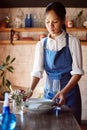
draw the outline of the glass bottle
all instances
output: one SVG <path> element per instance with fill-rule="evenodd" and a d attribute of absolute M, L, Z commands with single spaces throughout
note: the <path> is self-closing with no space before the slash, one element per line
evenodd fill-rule
<path fill-rule="evenodd" d="M 16 126 L 16 117 L 12 112 L 11 114 L 9 104 L 8 97 L 8 93 L 5 93 L 5 98 L 4 102 L 2 116 L 1 114 L 0 121 L 0 126 L 1 130 L 14 130 Z"/>
<path fill-rule="evenodd" d="M 33 25 L 32 14 L 29 14 L 29 27 L 32 27 Z"/>
<path fill-rule="evenodd" d="M 37 16 L 35 14 L 33 17 L 33 26 L 35 27 L 39 27 L 38 20 Z"/>
<path fill-rule="evenodd" d="M 26 14 L 25 23 L 25 27 L 29 27 L 29 19 L 28 14 Z"/>

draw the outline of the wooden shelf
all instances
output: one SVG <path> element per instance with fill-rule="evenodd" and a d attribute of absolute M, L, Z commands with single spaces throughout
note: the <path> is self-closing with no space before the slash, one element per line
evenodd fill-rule
<path fill-rule="evenodd" d="M 87 28 L 66 28 L 67 32 L 72 31 L 86 31 L 87 33 Z"/>
<path fill-rule="evenodd" d="M 35 44 L 39 41 L 35 41 L 31 40 L 32 41 L 24 40 L 20 40 L 14 41 L 11 43 L 10 44 L 10 40 L 0 40 L 0 45 L 10 45 L 8 44 L 16 45 L 20 45 L 31 44 Z"/>
<path fill-rule="evenodd" d="M 11 32 L 9 31 L 13 30 L 17 32 L 47 32 L 47 29 L 45 28 L 40 28 L 36 27 L 38 28 L 32 27 L 34 28 L 0 28 L 0 32 Z M 27 40 L 16 40 L 18 41 L 14 41 L 11 43 L 15 45 L 19 45 L 23 44 L 21 45 L 26 44 L 35 44 L 38 42 L 34 40 L 29 40 L 31 41 Z M 81 31 L 85 31 L 87 34 L 87 28 L 66 28 L 67 32 L 72 32 L 77 31 L 75 32 Z M 11 44 L 10 41 L 11 40 L 0 40 L 0 45 L 7 45 Z M 85 41 L 81 41 L 82 46 L 83 45 L 87 45 L 87 40 Z"/>
<path fill-rule="evenodd" d="M 45 28 L 0 28 L 0 32 L 8 32 L 12 30 L 19 32 L 47 32 L 47 29 Z"/>
<path fill-rule="evenodd" d="M 46 28 L 42 28 L 36 27 L 38 28 L 31 27 L 33 28 L 0 28 L 0 32 L 8 32 L 12 30 L 19 32 L 47 32 L 47 29 Z M 67 31 L 87 31 L 87 28 L 66 28 Z"/>
<path fill-rule="evenodd" d="M 81 45 L 87 46 L 87 41 L 83 42 L 81 40 Z"/>
<path fill-rule="evenodd" d="M 12 45 L 26 45 L 31 44 L 35 44 L 39 41 L 32 41 L 34 40 L 30 41 L 26 40 L 27 41 L 23 40 L 16 40 L 18 41 L 14 41 L 13 40 Z M 0 45 L 11 45 L 10 40 L 0 40 Z M 87 45 L 87 41 L 81 41 L 81 45 Z"/>

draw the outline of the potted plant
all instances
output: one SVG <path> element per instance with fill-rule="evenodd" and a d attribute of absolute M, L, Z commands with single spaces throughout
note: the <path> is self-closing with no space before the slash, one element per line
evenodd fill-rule
<path fill-rule="evenodd" d="M 26 94 L 25 90 L 19 89 L 14 90 L 11 94 L 11 98 L 13 101 L 13 112 L 16 113 L 16 114 L 21 112 L 24 99 L 26 99 Z"/>
<path fill-rule="evenodd" d="M 76 27 L 82 27 L 82 26 L 84 19 L 83 12 L 85 11 L 82 10 L 80 11 L 79 12 L 76 17 L 75 19 L 76 23 Z"/>
<path fill-rule="evenodd" d="M 12 58 L 10 57 L 12 56 L 8 55 L 5 60 L 6 61 L 2 61 L 2 63 L 0 65 L 0 100 L 3 100 L 4 98 L 4 93 L 6 92 L 10 92 L 11 90 L 11 83 L 9 79 L 7 78 L 7 74 L 8 72 L 13 73 L 14 71 L 14 66 L 13 68 L 12 64 L 15 60 L 17 58 Z"/>

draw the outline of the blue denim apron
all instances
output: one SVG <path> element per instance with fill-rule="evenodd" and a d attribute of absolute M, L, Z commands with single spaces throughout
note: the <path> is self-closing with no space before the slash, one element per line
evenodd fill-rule
<path fill-rule="evenodd" d="M 66 35 L 66 46 L 61 49 L 62 50 L 56 51 L 50 50 L 46 48 L 47 38 L 45 39 L 44 44 L 44 68 L 46 72 L 47 76 L 44 90 L 44 95 L 42 96 L 46 99 L 52 99 L 58 91 L 61 91 L 69 81 L 71 77 L 70 71 L 72 70 L 72 59 L 71 54 L 69 48 L 69 38 L 67 32 Z M 80 123 L 81 119 L 81 98 L 78 84 L 76 84 L 69 92 L 66 96 L 66 103 L 64 103 L 70 107 L 78 122 Z"/>

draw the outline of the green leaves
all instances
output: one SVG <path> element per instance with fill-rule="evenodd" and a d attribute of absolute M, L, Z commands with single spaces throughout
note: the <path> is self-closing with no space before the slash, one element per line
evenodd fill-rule
<path fill-rule="evenodd" d="M 10 56 L 9 54 L 6 58 L 6 62 L 7 64 L 10 59 Z"/>
<path fill-rule="evenodd" d="M 0 69 L 2 72 L 3 66 L 4 65 L 0 66 Z"/>
<path fill-rule="evenodd" d="M 13 73 L 14 69 L 12 66 L 9 66 L 7 69 L 8 71 Z"/>
<path fill-rule="evenodd" d="M 10 61 L 11 58 L 9 54 L 6 58 L 6 63 L 8 63 L 9 61 L 10 64 L 13 63 L 16 58 L 14 58 Z"/>
<path fill-rule="evenodd" d="M 17 58 L 13 58 L 10 63 L 15 62 L 13 61 Z"/>
<path fill-rule="evenodd" d="M 6 80 L 6 87 L 7 85 L 9 89 L 11 84 L 10 82 L 7 78 Z"/>
<path fill-rule="evenodd" d="M 0 64 L 0 68 L 1 74 L 0 72 L 0 77 L 2 81 L 2 85 L 0 86 L 5 86 L 5 85 L 9 87 L 10 85 L 10 81 L 7 79 L 6 74 L 8 72 L 14 73 L 12 72 L 14 72 L 14 68 L 11 64 L 15 61 L 16 58 L 15 57 L 11 59 L 11 57 L 12 56 L 8 55 L 5 60 L 5 62 L 4 60 L 1 66 Z"/>
<path fill-rule="evenodd" d="M 83 10 L 82 10 L 77 14 L 76 19 L 80 19 L 83 14 Z"/>
<path fill-rule="evenodd" d="M 78 17 L 81 17 L 82 13 L 83 15 L 83 10 L 82 10 L 78 13 Z"/>
<path fill-rule="evenodd" d="M 6 84 L 6 80 L 4 76 L 2 78 L 2 85 L 5 86 Z"/>
<path fill-rule="evenodd" d="M 0 76 L 0 77 L 4 76 L 4 72 L 2 72 Z"/>

